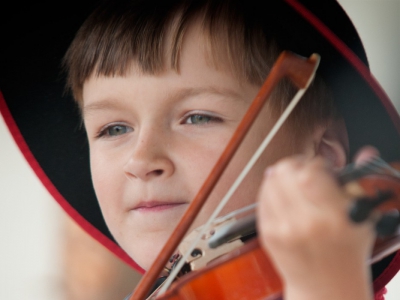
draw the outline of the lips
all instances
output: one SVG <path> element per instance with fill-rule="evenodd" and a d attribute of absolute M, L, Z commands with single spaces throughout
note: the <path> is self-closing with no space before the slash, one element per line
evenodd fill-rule
<path fill-rule="evenodd" d="M 178 202 L 158 201 L 142 201 L 131 210 L 143 212 L 154 212 L 167 210 L 176 208 L 185 204 L 187 204 L 187 202 Z"/>

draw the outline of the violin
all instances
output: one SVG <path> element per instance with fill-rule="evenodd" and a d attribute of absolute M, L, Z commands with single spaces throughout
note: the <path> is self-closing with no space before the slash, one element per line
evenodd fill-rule
<path fill-rule="evenodd" d="M 190 273 L 177 282 L 173 287 L 156 299 L 162 300 L 173 299 L 245 299 L 282 299 L 282 283 L 273 265 L 261 247 L 257 238 L 253 238 L 251 241 L 223 256 L 212 261 L 205 267 L 199 271 Z M 397 231 L 400 223 L 399 211 L 400 207 L 400 169 L 387 164 L 378 157 L 363 166 L 340 174 L 337 178 L 343 185 L 346 192 L 356 199 L 349 208 L 349 218 L 356 223 L 362 222 L 372 218 L 376 218 L 376 230 L 378 234 L 369 263 L 372 264 L 400 249 L 400 235 Z M 232 223 L 219 230 L 222 234 L 215 232 L 209 240 L 209 246 L 214 247 L 235 241 L 247 233 L 256 231 L 255 216 L 252 214 L 235 223 Z"/>
<path fill-rule="evenodd" d="M 299 101 L 313 79 L 320 59 L 316 53 L 308 59 L 284 50 L 278 58 L 271 71 L 216 164 L 200 190 L 179 222 L 176 228 L 151 267 L 144 276 L 129 300 L 155 299 L 159 300 L 198 299 L 281 299 L 283 287 L 280 279 L 271 262 L 255 238 L 229 251 L 224 250 L 205 264 L 201 269 L 187 274 L 175 281 L 169 290 L 168 286 L 175 280 L 173 273 L 154 294 L 148 296 L 151 288 L 187 233 L 187 231 L 252 125 L 259 112 L 280 80 L 287 78 L 298 88 L 298 92 L 283 113 L 221 202 L 211 217 L 198 233 L 193 245 L 189 246 L 176 265 L 175 274 L 179 271 L 189 256 L 196 257 L 202 254 L 195 248 L 196 243 L 207 234 L 210 238 L 210 247 L 218 247 L 229 244 L 250 232 L 255 232 L 255 219 L 253 214 L 239 222 L 235 222 L 223 230 L 224 234 L 217 234 L 220 230 L 210 228 L 214 220 L 242 180 Z M 389 165 L 377 159 L 359 168 L 352 167 L 346 168 L 338 178 L 339 182 L 355 201 L 349 212 L 349 218 L 355 222 L 363 222 L 372 218 L 376 221 L 376 227 L 378 234 L 370 264 L 400 249 L 400 235 L 396 233 L 400 220 L 399 216 L 400 204 L 400 174 L 398 165 Z"/>

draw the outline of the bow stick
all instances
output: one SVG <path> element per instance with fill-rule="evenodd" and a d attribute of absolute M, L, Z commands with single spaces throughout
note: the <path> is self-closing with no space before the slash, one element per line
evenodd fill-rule
<path fill-rule="evenodd" d="M 251 127 L 261 109 L 271 94 L 277 84 L 285 77 L 289 78 L 294 85 L 301 91 L 300 96 L 303 94 L 313 79 L 320 60 L 319 55 L 315 54 L 311 55 L 308 59 L 287 51 L 283 51 L 276 61 L 262 87 L 250 106 L 242 120 L 220 157 L 199 191 L 180 220 L 176 228 L 150 268 L 145 274 L 130 298 L 130 300 L 141 300 L 146 298 L 152 286 L 185 235 L 227 166 Z M 298 92 L 294 98 L 298 97 L 297 102 L 300 98 Z M 282 116 L 277 122 L 281 122 Z"/>

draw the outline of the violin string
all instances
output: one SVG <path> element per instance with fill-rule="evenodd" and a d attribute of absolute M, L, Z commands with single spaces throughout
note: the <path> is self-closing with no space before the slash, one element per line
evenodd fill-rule
<path fill-rule="evenodd" d="M 374 165 L 377 158 L 373 158 L 373 159 L 359 166 L 358 167 L 356 163 L 352 163 L 348 164 L 345 168 L 343 168 L 339 175 L 340 176 L 347 176 L 351 177 L 351 175 L 356 175 L 364 176 L 368 174 L 372 174 L 376 172 L 375 168 L 373 167 L 379 167 Z M 380 170 L 380 165 L 379 168 Z"/>
<path fill-rule="evenodd" d="M 306 91 L 314 78 L 318 63 L 317 63 L 314 70 L 307 83 L 305 88 L 299 89 L 295 96 L 290 102 L 273 127 L 257 150 L 253 155 L 242 171 L 232 185 L 210 217 L 190 246 L 166 280 L 160 292 L 161 295 L 167 290 L 173 281 L 200 240 L 226 204 L 243 180 L 273 138 L 296 106 Z"/>
<path fill-rule="evenodd" d="M 360 178 L 367 175 L 380 174 L 388 174 L 400 178 L 400 172 L 392 167 L 380 157 L 375 157 L 363 165 L 358 166 L 354 163 L 347 165 L 339 174 L 339 179 L 344 183 Z"/>
<path fill-rule="evenodd" d="M 400 178 L 400 172 L 387 163 L 386 161 L 379 157 L 374 158 L 376 159 L 371 160 L 371 162 L 369 165 L 371 168 L 376 167 L 378 175 L 379 174 L 384 174 L 391 175 L 395 177 Z"/>
<path fill-rule="evenodd" d="M 400 178 L 400 171 L 396 170 L 395 168 L 390 165 L 385 161 L 379 157 L 380 161 L 385 168 L 389 173 L 391 175 L 397 178 Z"/>

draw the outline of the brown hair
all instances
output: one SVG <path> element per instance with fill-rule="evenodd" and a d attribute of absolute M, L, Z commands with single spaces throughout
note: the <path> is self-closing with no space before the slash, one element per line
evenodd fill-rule
<path fill-rule="evenodd" d="M 209 53 L 212 61 L 217 68 L 222 61 L 230 67 L 239 79 L 261 86 L 280 51 L 273 38 L 273 34 L 266 31 L 260 18 L 255 17 L 257 8 L 250 1 L 236 0 L 176 0 L 160 1 L 138 0 L 127 0 L 123 1 L 108 1 L 95 10 L 82 26 L 76 35 L 64 58 L 63 64 L 67 74 L 67 86 L 80 106 L 82 106 L 82 91 L 85 80 L 94 74 L 107 76 L 124 75 L 130 67 L 130 62 L 135 61 L 141 72 L 149 74 L 157 74 L 170 67 L 179 72 L 179 58 L 186 30 L 194 20 L 200 21 L 209 45 Z M 320 78 L 316 79 L 302 100 L 291 120 L 296 127 L 306 131 L 317 124 L 330 120 L 337 115 L 330 91 Z M 277 89 L 271 100 L 271 105 L 281 112 L 294 93 L 294 89 L 289 82 L 284 82 Z M 166 45 L 166 34 L 172 34 L 172 45 Z M 171 56 L 166 57 L 167 49 Z"/>

